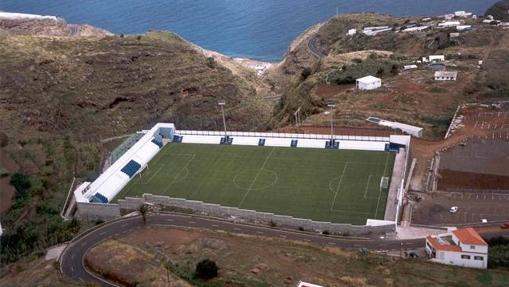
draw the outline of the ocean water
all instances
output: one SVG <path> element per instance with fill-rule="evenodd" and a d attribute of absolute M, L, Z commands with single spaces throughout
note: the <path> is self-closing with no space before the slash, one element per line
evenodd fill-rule
<path fill-rule="evenodd" d="M 440 15 L 459 10 L 471 11 L 479 15 L 498 0 L 84 0 L 0 0 L 0 11 L 53 15 L 64 17 L 70 23 L 85 23 L 106 29 L 116 34 L 127 34 L 142 33 L 148 30 L 167 30 L 176 32 L 185 38 L 207 49 L 214 50 L 233 57 L 243 57 L 266 61 L 279 61 L 286 51 L 289 45 L 299 34 L 312 25 L 323 21 L 339 12 L 343 13 L 365 11 L 376 12 L 398 16 Z"/>

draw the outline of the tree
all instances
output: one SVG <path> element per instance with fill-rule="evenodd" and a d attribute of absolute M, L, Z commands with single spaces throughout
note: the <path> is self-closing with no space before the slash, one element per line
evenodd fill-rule
<path fill-rule="evenodd" d="M 15 189 L 16 190 L 15 197 L 16 201 L 17 201 L 21 204 L 30 196 L 29 191 L 32 185 L 31 186 L 30 176 L 24 173 L 16 172 L 11 176 L 10 183 Z"/>
<path fill-rule="evenodd" d="M 196 265 L 195 275 L 200 278 L 206 280 L 211 279 L 218 276 L 218 269 L 219 269 L 214 261 L 207 259 L 205 259 L 201 261 Z"/>
<path fill-rule="evenodd" d="M 142 204 L 138 209 L 138 211 L 141 215 L 143 220 L 143 223 L 146 224 L 146 217 L 148 210 L 148 206 L 146 204 Z"/>

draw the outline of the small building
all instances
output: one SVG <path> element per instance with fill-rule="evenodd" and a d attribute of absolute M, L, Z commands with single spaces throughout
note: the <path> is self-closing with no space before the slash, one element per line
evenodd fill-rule
<path fill-rule="evenodd" d="M 427 57 L 422 57 L 422 62 L 425 63 L 429 63 L 444 62 L 445 60 L 445 56 L 443 55 L 431 55 Z"/>
<path fill-rule="evenodd" d="M 377 125 L 388 127 L 397 130 L 399 130 L 405 133 L 413 136 L 419 138 L 423 136 L 423 128 L 406 124 L 403 123 L 384 120 L 376 117 L 368 117 L 367 121 L 372 123 L 379 124 Z"/>
<path fill-rule="evenodd" d="M 357 29 L 349 29 L 347 33 L 347 35 L 352 36 L 356 34 L 357 33 Z"/>
<path fill-rule="evenodd" d="M 417 26 L 413 27 L 409 27 L 402 30 L 402 32 L 418 32 L 426 30 L 430 28 L 430 26 Z"/>
<path fill-rule="evenodd" d="M 362 90 L 371 90 L 379 88 L 382 84 L 382 80 L 379 78 L 372 76 L 365 76 L 367 77 L 360 78 L 356 80 L 356 85 L 357 89 Z"/>
<path fill-rule="evenodd" d="M 425 249 L 431 261 L 443 264 L 453 265 L 465 267 L 486 269 L 488 264 L 488 245 L 482 237 L 472 228 L 463 228 L 439 235 L 431 235 L 426 237 L 426 242 Z"/>
<path fill-rule="evenodd" d="M 460 17 L 465 18 L 470 17 L 474 14 L 473 13 L 464 11 L 455 11 L 454 14 L 456 17 Z"/>
<path fill-rule="evenodd" d="M 417 69 L 419 67 L 416 65 L 404 65 L 403 69 L 404 67 L 404 71 L 405 70 Z"/>
<path fill-rule="evenodd" d="M 428 57 L 428 61 L 431 62 L 444 62 L 445 60 L 445 56 L 443 55 L 431 55 Z"/>
<path fill-rule="evenodd" d="M 444 21 L 446 22 L 442 22 L 438 24 L 439 29 L 440 28 L 444 28 L 455 27 L 460 25 L 462 24 L 458 21 Z"/>
<path fill-rule="evenodd" d="M 434 80 L 439 81 L 456 81 L 457 79 L 458 72 L 456 71 L 436 71 L 434 74 Z"/>
<path fill-rule="evenodd" d="M 457 31 L 467 31 L 472 29 L 472 26 L 470 25 L 459 25 L 457 26 L 456 27 Z"/>
<path fill-rule="evenodd" d="M 315 284 L 304 282 L 302 281 L 301 280 L 297 286 L 298 287 L 323 287 L 323 286 Z"/>

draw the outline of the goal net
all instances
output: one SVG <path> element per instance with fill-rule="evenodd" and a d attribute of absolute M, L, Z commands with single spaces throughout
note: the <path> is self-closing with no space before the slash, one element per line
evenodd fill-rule
<path fill-rule="evenodd" d="M 389 177 L 381 177 L 380 184 L 380 190 L 388 190 L 389 186 Z"/>

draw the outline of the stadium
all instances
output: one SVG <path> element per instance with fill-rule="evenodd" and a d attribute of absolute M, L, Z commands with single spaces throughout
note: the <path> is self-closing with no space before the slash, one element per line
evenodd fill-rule
<path fill-rule="evenodd" d="M 268 220 L 281 218 L 301 221 L 337 224 L 364 225 L 384 225 L 396 223 L 404 191 L 404 177 L 407 166 L 410 137 L 406 136 L 373 137 L 303 134 L 197 131 L 177 130 L 172 123 L 158 123 L 152 129 L 139 132 L 136 137 L 123 145 L 123 151 L 99 177 L 92 182 L 83 182 L 74 191 L 78 214 L 82 217 L 114 217 L 129 209 L 134 210 L 141 202 L 187 208 L 201 214 L 228 216 L 238 219 L 261 218 Z"/>

